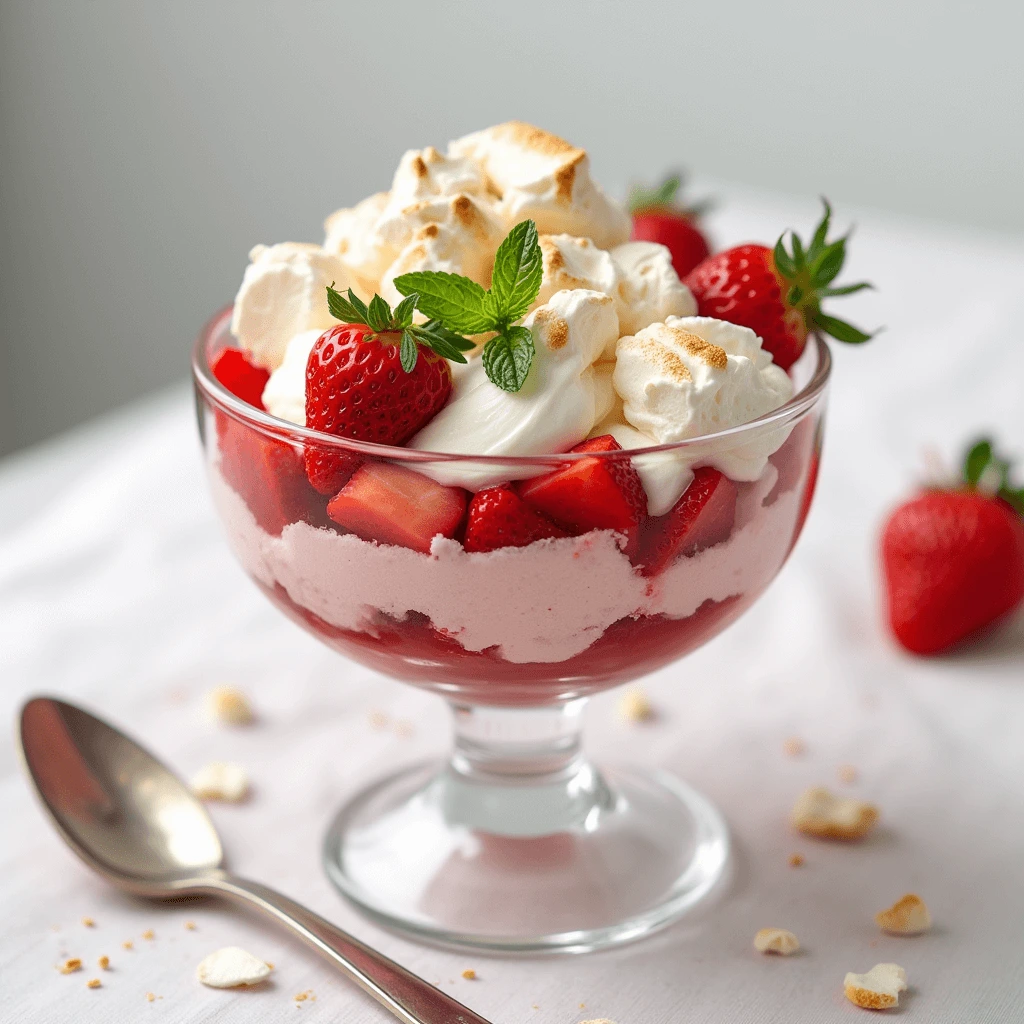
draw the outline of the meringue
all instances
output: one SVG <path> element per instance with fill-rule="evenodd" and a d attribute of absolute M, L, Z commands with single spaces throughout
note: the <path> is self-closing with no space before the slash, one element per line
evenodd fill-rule
<path fill-rule="evenodd" d="M 907 973 L 901 966 L 891 963 L 877 964 L 866 974 L 847 973 L 844 979 L 844 993 L 849 1001 L 860 1007 L 868 1009 L 885 1009 L 897 1006 L 899 1001 L 899 993 L 907 989 Z"/>
<path fill-rule="evenodd" d="M 673 265 L 670 251 L 664 245 L 643 241 L 633 241 L 614 247 L 609 253 L 619 272 L 618 297 L 620 301 L 620 326 L 622 335 L 634 334 L 652 324 L 666 321 L 669 316 L 688 317 L 697 314 L 697 303 L 688 287 L 681 281 Z"/>
<path fill-rule="evenodd" d="M 494 191 L 500 196 L 499 208 L 509 228 L 526 219 L 533 219 L 540 233 L 558 234 L 562 233 L 589 238 L 600 248 L 607 249 L 628 240 L 632 220 L 621 206 L 609 198 L 591 178 L 589 158 L 585 151 L 548 132 L 520 121 L 512 121 L 470 134 L 451 143 L 449 155 L 472 159 L 484 170 Z"/>
<path fill-rule="evenodd" d="M 324 330 L 336 322 L 329 312 L 326 288 L 333 283 L 342 291 L 348 286 L 348 271 L 339 256 L 313 244 L 285 242 L 271 246 L 257 245 L 249 252 L 250 260 L 235 300 L 230 330 L 253 364 L 272 371 L 282 362 L 288 342 L 298 333 L 312 329 Z"/>
<path fill-rule="evenodd" d="M 666 323 L 658 323 L 618 340 L 613 380 L 616 392 L 622 398 L 624 420 L 661 445 L 701 436 L 743 424 L 783 405 L 792 396 L 793 384 L 785 372 L 773 364 L 770 354 L 761 349 L 761 341 L 751 330 L 724 321 L 702 317 L 669 317 Z M 698 449 L 693 449 L 694 464 L 711 464 L 736 481 L 754 481 L 762 475 L 768 458 L 788 437 L 788 427 L 769 426 L 733 449 L 709 448 L 704 459 Z"/>
<path fill-rule="evenodd" d="M 601 383 L 592 365 L 618 333 L 618 323 L 612 298 L 599 292 L 579 289 L 558 292 L 546 303 L 529 314 L 523 324 L 533 331 L 536 353 L 531 370 L 520 392 L 505 392 L 487 379 L 481 359 L 475 359 L 455 380 L 451 399 L 439 413 L 407 443 L 409 447 L 428 451 L 496 456 L 520 456 L 564 452 L 587 437 L 595 422 L 606 414 L 612 397 L 611 389 Z M 423 464 L 421 470 L 445 485 L 458 485 L 474 491 L 517 475 L 513 466 L 467 466 L 441 463 Z"/>
<path fill-rule="evenodd" d="M 351 286 L 366 301 L 372 298 L 377 286 L 377 277 L 366 276 L 367 264 L 375 258 L 370 252 L 370 232 L 390 200 L 390 192 L 379 192 L 363 200 L 354 207 L 337 210 L 324 221 L 325 239 L 322 247 L 327 251 L 339 255 L 350 273 Z"/>
<path fill-rule="evenodd" d="M 322 333 L 317 329 L 298 334 L 288 343 L 282 362 L 271 375 L 262 394 L 263 407 L 273 415 L 301 426 L 306 426 L 305 394 L 306 390 L 306 370 L 311 349 Z"/>
<path fill-rule="evenodd" d="M 227 988 L 254 985 L 264 981 L 271 971 L 271 966 L 239 947 L 224 947 L 208 955 L 198 966 L 196 972 L 197 979 L 206 986 L 217 988 Z"/>
<path fill-rule="evenodd" d="M 545 303 L 558 291 L 582 289 L 601 292 L 613 299 L 620 328 L 616 335 L 621 335 L 621 318 L 618 297 L 619 272 L 609 253 L 599 248 L 589 239 L 566 234 L 539 236 L 543 265 L 543 277 L 534 308 Z M 608 356 L 614 356 L 614 341 L 609 347 Z"/>

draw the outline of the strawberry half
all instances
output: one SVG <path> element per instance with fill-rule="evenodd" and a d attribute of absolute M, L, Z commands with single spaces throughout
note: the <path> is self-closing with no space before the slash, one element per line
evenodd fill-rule
<path fill-rule="evenodd" d="M 637 548 L 640 524 L 647 516 L 647 498 L 640 479 L 628 458 L 584 458 L 549 473 L 526 481 L 519 485 L 519 494 L 526 503 L 539 510 L 577 535 L 593 530 L 612 529 L 627 537 L 626 553 L 632 556 Z M 587 452 L 599 453 L 621 451 L 621 446 L 608 434 L 582 442 L 570 450 L 574 453 Z"/>
<path fill-rule="evenodd" d="M 1024 490 L 1009 485 L 1009 464 L 995 456 L 990 441 L 981 441 L 969 451 L 964 468 L 964 486 L 928 491 L 898 506 L 885 523 L 881 541 L 881 556 L 890 626 L 897 640 L 909 651 L 920 654 L 942 653 L 985 629 L 1017 608 L 1024 598 Z M 983 491 L 978 484 L 990 485 Z"/>
<path fill-rule="evenodd" d="M 710 254 L 710 247 L 698 224 L 699 217 L 708 208 L 706 203 L 685 207 L 680 205 L 677 198 L 681 183 L 680 175 L 671 175 L 654 189 L 638 186 L 633 189 L 630 196 L 629 209 L 632 216 L 632 239 L 653 242 L 666 246 L 670 250 L 673 266 L 681 279 Z"/>
<path fill-rule="evenodd" d="M 786 249 L 782 235 L 773 249 L 761 244 L 740 245 L 705 259 L 686 276 L 685 282 L 698 302 L 698 315 L 722 319 L 753 329 L 779 366 L 786 370 L 800 357 L 810 332 L 825 334 L 847 343 L 863 343 L 873 336 L 822 311 L 822 299 L 848 295 L 872 286 L 866 282 L 840 287 L 831 286 L 843 267 L 846 255 L 846 236 L 830 243 L 827 238 L 832 211 L 825 201 L 825 212 L 806 249 L 796 232 L 790 232 L 792 251 Z"/>
<path fill-rule="evenodd" d="M 668 513 L 647 521 L 642 535 L 636 560 L 643 575 L 652 576 L 659 574 L 679 557 L 690 556 L 727 539 L 731 533 L 735 522 L 737 486 L 719 471 L 708 466 L 695 469 L 694 479 L 682 496 Z"/>
<path fill-rule="evenodd" d="M 225 348 L 217 356 L 211 366 L 211 371 L 216 379 L 232 394 L 256 408 L 263 410 L 262 394 L 270 375 L 268 370 L 252 365 L 240 349 Z"/>
<path fill-rule="evenodd" d="M 484 489 L 477 493 L 470 502 L 464 544 L 466 550 L 472 552 L 486 552 L 507 547 L 524 547 L 538 540 L 565 537 L 567 533 L 546 515 L 530 507 L 507 485 Z"/>

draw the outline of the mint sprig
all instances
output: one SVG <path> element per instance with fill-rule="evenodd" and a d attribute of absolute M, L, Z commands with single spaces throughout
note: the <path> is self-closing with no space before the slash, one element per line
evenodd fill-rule
<path fill-rule="evenodd" d="M 514 324 L 524 316 L 539 293 L 543 272 L 543 263 L 536 225 L 531 219 L 515 226 L 499 247 L 495 257 L 490 291 L 462 275 L 431 271 L 413 272 L 395 277 L 394 286 L 407 298 L 415 295 L 417 308 L 432 319 L 426 326 L 438 337 L 456 338 L 472 347 L 462 334 L 480 334 L 493 331 L 496 335 L 485 344 L 482 358 L 485 371 L 490 380 L 505 391 L 516 393 L 524 386 L 536 351 L 530 329 Z"/>
<path fill-rule="evenodd" d="M 386 300 L 376 293 L 368 306 L 349 288 L 346 296 L 334 288 L 333 284 L 327 288 L 328 306 L 331 315 L 345 323 L 362 324 L 371 328 L 372 334 L 365 336 L 370 340 L 376 339 L 388 344 L 385 334 L 398 334 L 398 339 L 389 343 L 398 344 L 400 364 L 406 373 L 411 373 L 415 368 L 418 358 L 418 344 L 423 344 L 447 360 L 459 363 L 468 362 L 462 353 L 475 347 L 473 342 L 449 330 L 434 319 L 424 324 L 413 324 L 413 315 L 420 297 L 415 293 L 409 294 L 392 310 Z"/>

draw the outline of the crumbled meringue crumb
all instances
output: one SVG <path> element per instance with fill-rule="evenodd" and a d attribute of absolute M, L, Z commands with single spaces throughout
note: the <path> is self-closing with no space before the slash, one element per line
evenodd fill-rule
<path fill-rule="evenodd" d="M 899 993 L 907 989 L 907 978 L 905 970 L 898 965 L 890 963 L 876 964 L 867 974 L 847 973 L 844 980 L 844 991 L 848 1000 L 860 1007 L 870 1009 L 884 1009 L 897 1006 Z"/>
<path fill-rule="evenodd" d="M 202 984 L 216 988 L 228 988 L 258 984 L 267 978 L 271 970 L 271 965 L 259 959 L 239 947 L 230 946 L 220 949 L 208 955 L 197 967 L 196 976 Z"/>
<path fill-rule="evenodd" d="M 156 997 L 153 992 L 147 992 L 146 997 L 147 1001 L 151 1002 L 155 1001 Z"/>
<path fill-rule="evenodd" d="M 857 781 L 859 774 L 856 766 L 845 764 L 838 767 L 837 774 L 840 781 L 847 784 L 851 784 Z"/>
<path fill-rule="evenodd" d="M 207 693 L 205 700 L 206 713 L 209 718 L 218 723 L 234 725 L 244 725 L 251 724 L 256 718 L 248 698 L 240 690 L 226 686 L 215 688 Z"/>
<path fill-rule="evenodd" d="M 62 974 L 69 974 L 77 971 L 82 968 L 82 960 L 79 958 L 71 958 L 66 960 L 60 969 Z"/>
<path fill-rule="evenodd" d="M 804 741 L 798 737 L 790 737 L 783 741 L 783 751 L 786 756 L 793 757 L 798 757 L 805 753 L 806 749 Z"/>
<path fill-rule="evenodd" d="M 876 914 L 875 921 L 883 931 L 896 935 L 918 935 L 929 930 L 932 923 L 930 913 L 924 901 L 916 894 L 906 894 L 891 907 Z"/>
<path fill-rule="evenodd" d="M 595 1019 L 584 1021 L 579 1022 L 579 1024 L 615 1024 L 617 1023 L 606 1018 L 598 1018 L 600 1019 Z"/>
<path fill-rule="evenodd" d="M 98 978 L 91 978 L 87 983 L 87 988 L 92 989 L 96 989 L 102 986 L 102 981 Z"/>
<path fill-rule="evenodd" d="M 82 918 L 82 925 L 86 927 L 91 928 L 95 927 L 95 922 L 93 918 L 87 916 Z"/>
<path fill-rule="evenodd" d="M 643 689 L 634 686 L 627 689 L 620 698 L 619 707 L 620 717 L 626 721 L 633 722 L 647 722 L 652 720 L 655 716 L 654 708 Z"/>
<path fill-rule="evenodd" d="M 108 956 L 104 955 L 99 957 L 97 962 L 99 967 L 104 970 L 108 970 L 110 967 L 110 960 Z"/>
<path fill-rule="evenodd" d="M 141 937 L 146 940 L 153 940 L 155 937 L 155 933 L 152 929 L 148 929 L 141 933 Z"/>
<path fill-rule="evenodd" d="M 805 858 L 800 852 L 795 852 L 789 856 L 788 862 L 789 866 L 794 867 L 794 868 L 803 866 L 805 863 Z"/>
<path fill-rule="evenodd" d="M 776 928 L 763 928 L 757 932 L 754 938 L 754 947 L 758 952 L 776 954 L 787 956 L 799 950 L 800 944 L 795 934 L 788 930 Z"/>
<path fill-rule="evenodd" d="M 879 816 L 878 808 L 862 801 L 837 797 L 824 787 L 812 787 L 802 794 L 793 808 L 791 819 L 794 826 L 803 833 L 819 838 L 854 840 L 864 838 L 873 828 Z"/>
<path fill-rule="evenodd" d="M 184 922 L 184 928 L 191 931 L 196 930 L 196 926 L 195 922 L 189 920 Z"/>
<path fill-rule="evenodd" d="M 463 970 L 461 974 L 462 978 L 469 980 L 475 980 L 477 977 L 476 970 L 468 968 Z"/>
<path fill-rule="evenodd" d="M 244 800 L 249 790 L 249 783 L 247 773 L 241 765 L 231 762 L 214 761 L 204 766 L 193 777 L 191 784 L 193 792 L 201 799 L 229 802 L 238 802 Z"/>
<path fill-rule="evenodd" d="M 122 948 L 126 950 L 132 950 L 134 947 L 134 943 L 130 940 L 125 940 L 122 944 Z"/>

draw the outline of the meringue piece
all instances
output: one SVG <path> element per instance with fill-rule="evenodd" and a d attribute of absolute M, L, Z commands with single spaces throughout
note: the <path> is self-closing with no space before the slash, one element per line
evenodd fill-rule
<path fill-rule="evenodd" d="M 392 221 L 381 220 L 377 230 L 388 245 L 401 242 L 404 246 L 382 275 L 379 292 L 390 304 L 396 305 L 403 297 L 394 286 L 394 278 L 405 273 L 422 270 L 443 271 L 468 277 L 485 287 L 489 287 L 495 254 L 504 236 L 502 227 L 485 205 L 463 194 L 452 197 L 420 202 L 405 209 L 400 218 Z"/>
<path fill-rule="evenodd" d="M 533 331 L 536 354 L 523 388 L 517 393 L 506 392 L 490 382 L 478 357 L 454 381 L 452 397 L 443 409 L 408 443 L 409 447 L 431 451 L 500 456 L 535 455 L 564 452 L 587 437 L 605 403 L 592 363 L 619 330 L 612 299 L 603 294 L 586 290 L 561 291 L 527 317 L 523 324 Z M 440 483 L 476 490 L 509 479 L 510 468 L 433 463 L 418 467 Z M 530 476 L 537 470 L 524 470 Z"/>
<path fill-rule="evenodd" d="M 199 799 L 228 802 L 241 802 L 247 796 L 249 788 L 248 775 L 242 766 L 233 762 L 214 761 L 207 764 L 194 775 L 191 782 L 192 791 Z"/>
<path fill-rule="evenodd" d="M 437 197 L 447 197 L 463 194 L 478 196 L 488 195 L 488 183 L 486 175 L 477 163 L 467 158 L 442 154 L 431 145 L 421 150 L 410 150 L 403 154 L 395 173 L 390 194 L 391 207 L 401 208 L 421 200 Z"/>
<path fill-rule="evenodd" d="M 907 978 L 906 971 L 898 965 L 890 963 L 876 964 L 867 974 L 847 973 L 844 980 L 844 991 L 848 1000 L 860 1007 L 870 1009 L 884 1009 L 897 1006 L 899 993 L 907 989 Z"/>
<path fill-rule="evenodd" d="M 792 395 L 793 385 L 786 373 L 774 365 L 753 331 L 727 322 L 705 317 L 669 318 L 665 324 L 653 324 L 633 335 L 620 338 L 616 346 L 615 389 L 622 399 L 625 420 L 660 444 L 706 435 L 748 422 L 783 405 Z M 755 432 L 749 438 L 724 451 L 718 446 L 708 449 L 703 462 L 719 469 L 735 481 L 754 481 L 762 475 L 769 456 L 788 438 L 790 428 L 772 425 Z"/>
<path fill-rule="evenodd" d="M 534 219 L 540 233 L 564 233 L 589 238 L 600 248 L 606 249 L 626 241 L 631 231 L 631 218 L 621 206 L 609 198 L 591 178 L 589 159 L 585 151 L 548 132 L 519 121 L 512 121 L 471 134 L 452 142 L 449 148 L 449 156 L 470 158 L 482 168 L 500 199 L 499 207 L 508 229 L 526 219 Z"/>
<path fill-rule="evenodd" d="M 324 223 L 325 237 L 323 247 L 326 251 L 338 254 L 350 272 L 351 286 L 367 302 L 377 290 L 379 274 L 368 274 L 368 266 L 372 266 L 379 258 L 372 250 L 370 234 L 374 226 L 388 204 L 390 192 L 379 192 L 359 202 L 355 207 L 340 209 L 329 216 Z"/>
<path fill-rule="evenodd" d="M 235 300 L 230 330 L 254 364 L 272 371 L 280 365 L 288 343 L 296 334 L 312 329 L 324 330 L 336 323 L 328 309 L 326 288 L 333 283 L 342 291 L 349 286 L 349 272 L 339 256 L 312 244 L 286 242 L 271 246 L 257 245 L 249 252 L 250 260 Z"/>
<path fill-rule="evenodd" d="M 757 951 L 763 953 L 772 953 L 787 956 L 799 950 L 800 944 L 795 934 L 788 930 L 776 928 L 763 928 L 757 932 L 754 938 L 754 946 Z"/>
<path fill-rule="evenodd" d="M 270 376 L 262 394 L 263 407 L 272 415 L 304 427 L 306 420 L 305 405 L 306 370 L 311 350 L 322 333 L 319 329 L 299 333 L 288 343 L 282 362 Z"/>
<path fill-rule="evenodd" d="M 626 721 L 638 723 L 647 722 L 653 720 L 655 716 L 654 708 L 644 690 L 638 686 L 632 686 L 627 689 L 620 699 L 618 708 L 620 717 Z"/>
<path fill-rule="evenodd" d="M 924 901 L 916 894 L 906 894 L 891 907 L 876 914 L 875 921 L 882 930 L 890 934 L 911 936 L 922 934 L 930 929 L 932 923 L 930 913 Z"/>
<path fill-rule="evenodd" d="M 620 327 L 623 335 L 634 334 L 654 323 L 665 322 L 669 316 L 688 317 L 697 314 L 697 303 L 689 289 L 680 279 L 673 266 L 670 251 L 664 245 L 643 241 L 634 241 L 617 246 L 611 250 L 610 256 L 619 270 Z"/>
<path fill-rule="evenodd" d="M 879 816 L 877 807 L 859 800 L 837 797 L 824 787 L 812 787 L 802 794 L 793 809 L 791 819 L 794 827 L 805 834 L 821 838 L 855 840 L 863 838 L 872 830 Z"/>
<path fill-rule="evenodd" d="M 206 716 L 209 720 L 222 724 L 239 725 L 249 725 L 256 719 L 251 705 L 244 693 L 234 687 L 220 686 L 209 691 L 204 698 L 204 705 Z"/>
<path fill-rule="evenodd" d="M 198 966 L 196 972 L 197 979 L 206 986 L 217 988 L 228 988 L 255 985 L 266 979 L 272 970 L 271 966 L 239 947 L 228 946 L 209 954 Z"/>
<path fill-rule="evenodd" d="M 543 262 L 543 278 L 534 307 L 546 302 L 557 292 L 563 290 L 586 289 L 604 293 L 613 298 L 621 329 L 620 301 L 618 297 L 619 271 L 608 252 L 597 247 L 590 239 L 564 234 L 554 235 L 539 235 L 539 241 Z M 606 355 L 614 356 L 614 341 Z"/>

